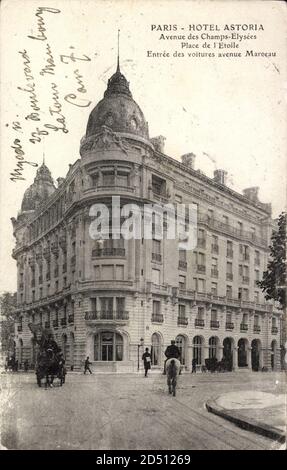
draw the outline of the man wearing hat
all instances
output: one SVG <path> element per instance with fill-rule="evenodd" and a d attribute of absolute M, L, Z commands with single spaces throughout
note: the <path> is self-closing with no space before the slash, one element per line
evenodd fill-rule
<path fill-rule="evenodd" d="M 175 358 L 180 360 L 181 353 L 180 352 L 179 348 L 176 346 L 175 341 L 176 340 L 171 340 L 171 344 L 167 347 L 165 353 L 166 359 L 164 365 L 164 370 L 163 375 L 166 375 L 166 361 L 171 358 Z"/>

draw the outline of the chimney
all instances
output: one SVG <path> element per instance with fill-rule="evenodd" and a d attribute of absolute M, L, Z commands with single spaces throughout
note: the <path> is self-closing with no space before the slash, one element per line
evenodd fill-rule
<path fill-rule="evenodd" d="M 192 153 L 188 153 L 181 156 L 182 163 L 190 168 L 194 169 L 194 166 L 196 155 Z"/>
<path fill-rule="evenodd" d="M 214 178 L 213 178 L 215 182 L 220 183 L 218 184 L 226 185 L 227 175 L 228 174 L 227 171 L 220 169 L 214 171 Z"/>
<path fill-rule="evenodd" d="M 166 138 L 164 136 L 160 135 L 150 139 L 150 140 L 154 147 L 156 151 L 161 152 L 159 153 L 164 153 L 164 147 Z"/>
<path fill-rule="evenodd" d="M 247 198 L 252 201 L 258 201 L 258 195 L 259 187 L 248 187 L 250 188 L 245 188 L 243 191 L 243 195 Z"/>

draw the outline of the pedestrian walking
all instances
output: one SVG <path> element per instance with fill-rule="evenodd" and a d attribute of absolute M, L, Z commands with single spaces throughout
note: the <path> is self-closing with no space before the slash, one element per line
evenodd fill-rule
<path fill-rule="evenodd" d="M 89 357 L 88 355 L 85 361 L 84 368 L 84 373 L 85 375 L 87 370 L 88 372 L 89 370 L 90 374 L 92 374 L 92 372 L 89 366 L 90 364 L 91 366 L 91 362 L 89 361 Z"/>
<path fill-rule="evenodd" d="M 148 370 L 151 369 L 151 355 L 148 348 L 147 349 L 146 347 L 145 352 L 142 356 L 142 359 L 144 363 L 145 375 L 146 378 L 148 375 Z"/>

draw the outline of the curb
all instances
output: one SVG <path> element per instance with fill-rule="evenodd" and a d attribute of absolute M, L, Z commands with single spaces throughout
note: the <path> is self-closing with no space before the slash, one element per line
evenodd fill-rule
<path fill-rule="evenodd" d="M 286 440 L 286 436 L 284 432 L 278 429 L 273 427 L 257 421 L 251 418 L 244 417 L 238 413 L 234 414 L 233 410 L 227 410 L 223 408 L 216 403 L 216 399 L 212 399 L 205 402 L 206 409 L 210 412 L 223 418 L 233 423 L 239 427 L 246 430 L 259 434 L 274 440 L 283 444 Z"/>

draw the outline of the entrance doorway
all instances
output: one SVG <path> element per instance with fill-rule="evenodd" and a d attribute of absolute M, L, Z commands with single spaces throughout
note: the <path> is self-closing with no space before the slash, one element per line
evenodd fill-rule
<path fill-rule="evenodd" d="M 111 331 L 103 331 L 95 335 L 94 344 L 94 361 L 105 361 L 109 362 L 114 361 L 123 361 L 123 338 L 119 333 Z"/>

